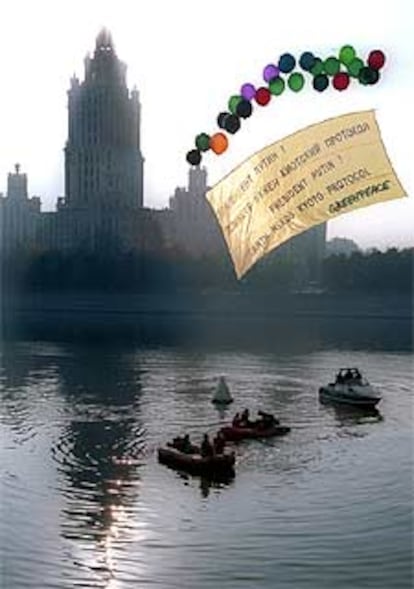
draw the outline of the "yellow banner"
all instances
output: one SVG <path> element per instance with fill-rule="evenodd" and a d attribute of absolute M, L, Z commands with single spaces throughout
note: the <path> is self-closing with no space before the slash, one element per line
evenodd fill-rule
<path fill-rule="evenodd" d="M 275 248 L 301 232 L 344 213 L 376 203 L 405 196 L 405 192 L 394 172 L 383 145 L 374 111 L 365 111 L 345 115 L 311 126 L 265 148 L 247 160 L 217 184 L 207 193 L 207 197 L 220 223 L 238 278 L 242 277 L 258 260 Z"/>

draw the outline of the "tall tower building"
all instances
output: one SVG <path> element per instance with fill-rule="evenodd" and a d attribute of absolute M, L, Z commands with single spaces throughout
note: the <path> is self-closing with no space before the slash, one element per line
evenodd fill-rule
<path fill-rule="evenodd" d="M 135 88 L 130 92 L 126 84 L 126 66 L 117 56 L 110 32 L 104 29 L 97 36 L 94 54 L 85 58 L 85 78 L 82 83 L 74 75 L 68 95 L 68 117 L 69 121 L 68 138 L 65 149 L 65 208 L 73 210 L 89 209 L 94 211 L 111 209 L 119 211 L 126 208 L 139 209 L 143 207 L 143 159 L 140 142 L 140 123 L 141 109 L 138 92 Z"/>

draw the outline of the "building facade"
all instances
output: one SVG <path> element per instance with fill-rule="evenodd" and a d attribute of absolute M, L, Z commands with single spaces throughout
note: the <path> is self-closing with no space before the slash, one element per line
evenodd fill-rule
<path fill-rule="evenodd" d="M 68 137 L 65 148 L 65 196 L 58 199 L 56 213 L 43 217 L 39 232 L 39 238 L 43 247 L 64 250 L 78 249 L 94 251 L 133 250 L 148 247 L 147 235 L 152 236 L 150 212 L 143 210 L 143 177 L 144 159 L 141 151 L 140 136 L 141 109 L 138 92 L 135 88 L 130 92 L 126 83 L 126 65 L 118 59 L 110 33 L 104 28 L 97 37 L 94 54 L 85 58 L 85 73 L 83 82 L 73 76 L 68 94 Z"/>
<path fill-rule="evenodd" d="M 65 199 L 61 206 L 71 210 L 82 210 L 108 208 L 118 211 L 125 208 L 135 210 L 143 208 L 143 159 L 140 142 L 140 128 L 141 108 L 138 91 L 134 88 L 130 93 L 126 83 L 126 65 L 117 57 L 111 35 L 105 28 L 98 35 L 93 57 L 87 56 L 85 60 L 85 78 L 82 83 L 74 75 L 68 95 L 68 138 L 65 149 Z"/>
<path fill-rule="evenodd" d="M 188 186 L 176 188 L 174 194 L 169 200 L 169 214 L 168 221 L 165 225 L 169 241 L 173 243 L 175 247 L 186 255 L 195 258 L 216 256 L 224 253 L 226 246 L 223 236 L 215 215 L 209 203 L 206 198 L 206 194 L 209 188 L 207 184 L 207 169 L 196 166 L 189 169 L 188 178 Z"/>

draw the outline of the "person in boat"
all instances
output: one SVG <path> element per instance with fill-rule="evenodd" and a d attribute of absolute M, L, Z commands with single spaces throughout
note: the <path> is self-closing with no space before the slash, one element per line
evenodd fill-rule
<path fill-rule="evenodd" d="M 240 420 L 239 427 L 243 427 L 247 428 L 252 427 L 253 424 L 252 423 L 250 420 L 249 408 L 248 410 L 247 408 L 243 410 Z"/>
<path fill-rule="evenodd" d="M 178 436 L 177 436 L 173 438 L 172 442 L 167 442 L 167 445 L 180 451 L 183 443 L 183 439 L 185 438 Z"/>
<path fill-rule="evenodd" d="M 167 444 L 170 446 L 181 452 L 186 453 L 193 453 L 194 449 L 194 447 L 190 440 L 190 438 L 189 434 L 186 434 L 182 437 L 178 436 L 174 438 L 172 442 Z"/>
<path fill-rule="evenodd" d="M 263 411 L 259 410 L 258 413 L 259 418 L 256 422 L 256 426 L 260 428 L 261 429 L 267 429 L 275 426 L 280 424 L 279 420 L 275 418 L 274 414 L 267 413 Z"/>
<path fill-rule="evenodd" d="M 232 426 L 235 427 L 239 427 L 241 422 L 241 417 L 239 412 L 237 412 L 233 418 L 232 422 Z"/>
<path fill-rule="evenodd" d="M 336 381 L 339 384 L 343 384 L 344 382 L 344 377 L 341 371 L 337 374 Z"/>
<path fill-rule="evenodd" d="M 209 439 L 209 438 L 208 433 L 204 434 L 201 446 L 200 452 L 202 457 L 209 457 L 213 456 L 214 452 L 214 449 Z"/>
<path fill-rule="evenodd" d="M 358 368 L 357 367 L 354 371 L 354 376 L 355 380 L 359 381 L 360 383 L 362 380 L 362 376 Z"/>
<path fill-rule="evenodd" d="M 344 377 L 344 381 L 346 382 L 350 382 L 348 381 L 353 380 L 354 376 L 351 370 L 349 368 L 345 373 Z"/>
<path fill-rule="evenodd" d="M 225 447 L 226 441 L 224 436 L 221 431 L 218 431 L 215 438 L 214 437 L 213 443 L 214 453 L 217 454 L 223 454 Z"/>
<path fill-rule="evenodd" d="M 182 445 L 181 450 L 183 453 L 189 454 L 193 453 L 193 444 L 191 443 L 189 434 L 186 434 L 183 439 L 182 441 Z"/>

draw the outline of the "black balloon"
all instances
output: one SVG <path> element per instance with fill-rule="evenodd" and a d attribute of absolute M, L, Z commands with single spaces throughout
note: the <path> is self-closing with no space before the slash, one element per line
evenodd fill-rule
<path fill-rule="evenodd" d="M 315 76 L 313 80 L 313 85 L 314 89 L 320 92 L 324 91 L 328 86 L 329 84 L 329 80 L 327 76 L 323 74 L 322 74 Z"/>
<path fill-rule="evenodd" d="M 225 120 L 224 125 L 225 130 L 232 134 L 236 133 L 240 128 L 240 120 L 238 116 L 230 114 Z"/>
<path fill-rule="evenodd" d="M 218 115 L 217 119 L 217 123 L 220 128 L 225 129 L 225 122 L 227 118 L 227 117 L 231 116 L 231 113 L 227 112 L 222 112 Z"/>
<path fill-rule="evenodd" d="M 200 151 L 197 149 L 193 149 L 187 153 L 186 159 L 188 163 L 195 166 L 200 164 L 202 157 Z"/>
<path fill-rule="evenodd" d="M 243 118 L 247 118 L 251 116 L 252 112 L 252 106 L 250 101 L 242 99 L 239 103 L 236 108 L 236 113 L 239 117 Z"/>
<path fill-rule="evenodd" d="M 370 67 L 362 67 L 358 75 L 359 82 L 365 85 L 372 85 L 376 83 L 379 79 L 380 74 L 379 74 L 378 70 L 375 69 Z"/>

